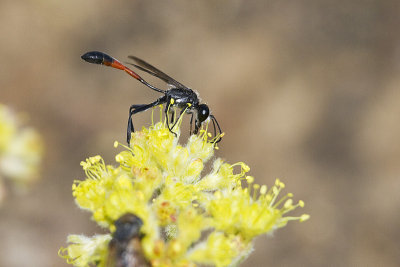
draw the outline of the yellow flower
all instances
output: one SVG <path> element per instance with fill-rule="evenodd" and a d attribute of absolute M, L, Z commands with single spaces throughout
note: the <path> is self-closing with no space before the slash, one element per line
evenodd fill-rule
<path fill-rule="evenodd" d="M 4 178 L 10 179 L 16 186 L 23 187 L 29 184 L 38 178 L 39 166 L 42 156 L 43 150 L 42 141 L 38 133 L 34 129 L 27 127 L 22 127 L 20 124 L 20 116 L 16 116 L 8 107 L 0 104 L 0 203 L 1 201 L 2 182 Z"/>
<path fill-rule="evenodd" d="M 298 207 L 303 207 L 304 203 L 293 204 L 291 193 L 279 199 L 278 195 L 285 186 L 279 179 L 268 191 L 266 186 L 254 185 L 254 178 L 247 175 L 250 169 L 245 163 L 228 164 L 219 158 L 213 159 L 210 173 L 202 175 L 205 166 L 212 157 L 216 148 L 215 138 L 210 140 L 207 130 L 202 130 L 199 135 L 191 135 L 185 146 L 178 144 L 181 119 L 175 129 L 177 136 L 173 135 L 166 126 L 165 121 L 159 122 L 132 134 L 131 147 L 124 146 L 116 142 L 115 146 L 121 145 L 126 149 L 115 157 L 119 166 L 106 165 L 100 156 L 92 157 L 81 163 L 88 179 L 73 182 L 73 194 L 79 206 L 92 212 L 92 218 L 100 225 L 108 229 L 112 234 L 115 230 L 114 222 L 126 213 L 133 213 L 143 220 L 141 245 L 145 256 L 152 266 L 191 266 L 204 265 L 225 266 L 238 263 L 247 257 L 253 249 L 253 241 L 256 236 L 268 233 L 285 225 L 290 220 L 307 220 L 309 215 L 297 217 L 288 217 L 284 215 Z M 80 238 L 79 242 L 68 240 L 69 246 L 61 251 L 69 263 L 80 266 L 83 262 L 87 264 L 96 262 L 101 265 L 107 257 L 106 248 L 110 239 L 108 235 L 108 239 Z"/>
<path fill-rule="evenodd" d="M 59 251 L 59 255 L 67 260 L 67 263 L 75 265 L 73 266 L 84 267 L 89 266 L 90 263 L 96 262 L 100 262 L 101 265 L 97 265 L 98 267 L 105 266 L 106 260 L 108 242 L 111 240 L 111 236 L 108 234 L 104 235 L 97 235 L 92 237 L 88 237 L 81 235 L 69 235 L 67 241 L 70 245 L 66 248 L 61 248 Z"/>
<path fill-rule="evenodd" d="M 284 217 L 283 215 L 299 206 L 304 206 L 303 202 L 300 201 L 297 205 L 293 205 L 292 200 L 288 199 L 281 208 L 280 205 L 284 200 L 292 196 L 292 194 L 288 194 L 275 203 L 279 193 L 284 188 L 284 184 L 277 179 L 274 186 L 267 192 L 266 186 L 260 186 L 257 184 L 253 184 L 253 192 L 249 186 L 245 188 L 238 186 L 232 190 L 224 190 L 218 191 L 214 194 L 214 198 L 208 202 L 207 209 L 213 218 L 213 224 L 215 228 L 229 234 L 234 234 L 239 235 L 245 240 L 251 240 L 255 237 L 261 234 L 267 233 L 275 229 L 286 225 L 287 221 L 295 219 L 300 220 L 302 217 Z M 253 177 L 246 179 L 250 186 L 253 179 Z"/>

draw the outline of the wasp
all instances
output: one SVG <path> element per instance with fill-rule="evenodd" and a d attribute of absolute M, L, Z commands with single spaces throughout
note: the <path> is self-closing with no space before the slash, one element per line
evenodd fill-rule
<path fill-rule="evenodd" d="M 135 104 L 130 106 L 127 130 L 127 143 L 130 144 L 131 135 L 134 130 L 132 116 L 137 113 L 142 112 L 161 104 L 166 104 L 165 111 L 167 126 L 170 132 L 177 136 L 173 130 L 178 120 L 174 120 L 174 112 L 173 107 L 181 109 L 179 117 L 186 113 L 191 115 L 190 124 L 190 134 L 192 134 L 193 122 L 194 126 L 193 134 L 197 134 L 203 123 L 209 120 L 212 122 L 214 130 L 214 139 L 211 141 L 217 143 L 221 141 L 222 131 L 215 117 L 211 114 L 208 106 L 204 103 L 200 103 L 200 99 L 198 93 L 182 84 L 155 67 L 143 60 L 134 56 L 128 56 L 136 63 L 127 63 L 138 69 L 156 77 L 162 80 L 168 84 L 169 89 L 165 90 L 157 88 L 146 81 L 135 72 L 116 59 L 102 52 L 94 51 L 88 52 L 81 56 L 82 59 L 90 63 L 103 65 L 122 70 L 149 88 L 164 95 L 149 104 Z M 172 112 L 171 121 L 168 120 L 168 113 Z"/>

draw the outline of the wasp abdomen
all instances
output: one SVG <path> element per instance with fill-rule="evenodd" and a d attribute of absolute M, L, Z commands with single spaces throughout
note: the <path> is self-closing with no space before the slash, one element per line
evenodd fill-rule
<path fill-rule="evenodd" d="M 104 53 L 96 51 L 90 51 L 92 52 L 88 52 L 81 56 L 82 59 L 90 63 L 97 64 L 111 65 L 114 60 L 113 58 Z"/>

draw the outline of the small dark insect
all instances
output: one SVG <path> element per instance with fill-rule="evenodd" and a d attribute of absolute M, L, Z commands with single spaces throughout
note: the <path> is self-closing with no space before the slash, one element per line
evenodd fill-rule
<path fill-rule="evenodd" d="M 135 131 L 132 121 L 132 115 L 149 109 L 158 105 L 166 103 L 165 113 L 167 118 L 166 120 L 168 129 L 176 136 L 176 134 L 173 129 L 178 120 L 174 120 L 174 112 L 173 107 L 177 107 L 181 109 L 179 117 L 184 113 L 191 114 L 190 127 L 190 133 L 192 135 L 193 117 L 195 117 L 193 134 L 197 134 L 203 122 L 209 119 L 211 120 L 213 125 L 215 138 L 211 141 L 216 143 L 220 142 L 222 131 L 215 117 L 211 114 L 207 104 L 201 104 L 197 93 L 191 89 L 185 86 L 158 69 L 144 61 L 134 56 L 129 56 L 136 64 L 127 63 L 166 82 L 170 88 L 166 90 L 163 90 L 155 87 L 147 82 L 136 73 L 117 60 L 104 53 L 96 51 L 92 51 L 84 54 L 80 57 L 89 63 L 100 64 L 118 69 L 123 70 L 131 76 L 153 90 L 165 94 L 150 104 L 135 104 L 130 106 L 127 131 L 127 141 L 130 145 L 131 133 Z M 170 122 L 168 119 L 168 112 L 172 113 Z M 217 127 L 219 133 L 217 134 Z"/>
<path fill-rule="evenodd" d="M 143 250 L 141 244 L 142 234 L 141 236 L 140 230 L 143 224 L 142 220 L 134 214 L 130 213 L 126 213 L 117 220 L 115 222 L 116 231 L 114 232 L 111 240 L 109 244 L 109 250 L 107 262 L 107 267 L 149 267 L 150 265 L 143 254 Z"/>

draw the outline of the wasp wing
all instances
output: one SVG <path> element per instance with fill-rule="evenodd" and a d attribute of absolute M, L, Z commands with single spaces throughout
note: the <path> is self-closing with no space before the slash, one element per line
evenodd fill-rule
<path fill-rule="evenodd" d="M 127 56 L 131 59 L 134 60 L 137 64 L 128 63 L 130 64 L 137 68 L 154 76 L 159 78 L 164 81 L 168 84 L 174 86 L 172 87 L 181 88 L 188 88 L 182 84 L 163 72 L 150 64 L 141 59 L 134 56 Z"/>

